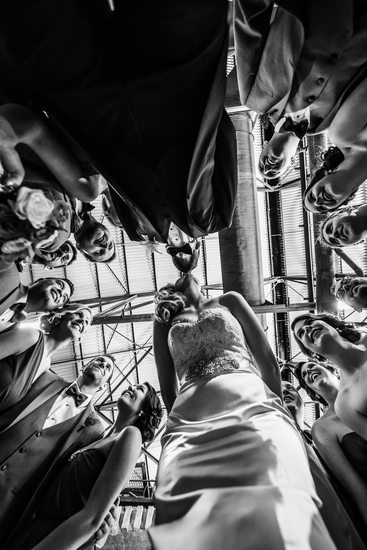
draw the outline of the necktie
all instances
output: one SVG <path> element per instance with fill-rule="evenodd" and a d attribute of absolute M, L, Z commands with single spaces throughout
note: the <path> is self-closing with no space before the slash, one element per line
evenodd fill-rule
<path fill-rule="evenodd" d="M 95 207 L 89 203 L 87 203 L 83 202 L 82 205 L 81 209 L 79 213 L 79 217 L 84 221 L 86 221 L 90 220 L 91 216 L 90 213 Z"/>
<path fill-rule="evenodd" d="M 76 384 L 75 383 L 65 390 L 65 394 L 70 396 L 74 398 L 75 403 L 77 407 L 81 405 L 87 398 L 87 396 L 79 391 L 79 390 Z"/>

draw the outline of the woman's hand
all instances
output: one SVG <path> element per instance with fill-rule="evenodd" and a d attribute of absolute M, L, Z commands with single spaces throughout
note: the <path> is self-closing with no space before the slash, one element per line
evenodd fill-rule
<path fill-rule="evenodd" d="M 119 496 L 111 507 L 102 524 L 96 533 L 93 539 L 96 547 L 98 548 L 102 548 L 106 541 L 108 536 L 112 531 L 118 523 L 121 510 L 119 506 L 120 499 Z"/>

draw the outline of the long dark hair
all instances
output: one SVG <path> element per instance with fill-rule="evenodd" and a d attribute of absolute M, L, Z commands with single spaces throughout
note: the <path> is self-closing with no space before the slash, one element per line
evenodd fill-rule
<path fill-rule="evenodd" d="M 336 167 L 344 161 L 344 156 L 341 150 L 336 146 L 330 146 L 329 148 L 321 153 L 322 164 L 318 168 L 311 179 L 310 183 L 304 193 L 303 202 L 305 202 L 305 200 L 312 188 L 323 178 L 329 173 L 333 171 Z M 333 208 L 324 209 L 321 207 L 319 207 L 319 211 L 327 211 L 329 212 L 349 203 L 355 196 L 356 192 L 351 193 L 344 201 L 337 205 Z"/>
<path fill-rule="evenodd" d="M 162 418 L 163 413 L 161 403 L 156 391 L 147 381 L 143 383 L 149 388 L 143 403 L 142 408 L 134 425 L 140 430 L 142 437 L 143 443 L 149 443 L 154 437 L 155 432 L 158 428 Z"/>
<path fill-rule="evenodd" d="M 337 330 L 341 337 L 352 343 L 357 343 L 361 338 L 361 333 L 356 329 L 354 324 L 349 322 L 343 321 L 337 317 L 329 314 L 321 314 L 317 315 L 313 314 L 304 314 L 295 318 L 292 323 L 291 326 L 295 338 L 302 352 L 309 357 L 315 356 L 314 352 L 305 347 L 294 331 L 295 324 L 300 321 L 308 319 L 320 320 Z M 316 354 L 317 359 L 321 361 L 325 361 L 325 357 L 319 354 Z"/>
<path fill-rule="evenodd" d="M 337 368 L 332 365 L 328 363 L 323 363 L 315 361 L 302 361 L 297 363 L 295 367 L 292 367 L 293 374 L 297 379 L 301 387 L 305 390 L 308 395 L 313 401 L 317 401 L 326 406 L 329 405 L 328 404 L 323 397 L 316 393 L 313 389 L 308 386 L 302 376 L 302 370 L 301 370 L 303 366 L 309 363 L 315 363 L 329 370 L 331 373 L 339 378 L 339 372 Z"/>
<path fill-rule="evenodd" d="M 76 312 L 80 310 L 86 310 L 90 311 L 91 316 L 93 319 L 93 314 L 90 308 L 84 304 L 74 302 L 70 302 L 61 309 L 52 311 L 45 314 L 40 317 L 40 328 L 44 333 L 49 334 L 57 327 L 61 320 L 64 315 L 71 312 Z"/>

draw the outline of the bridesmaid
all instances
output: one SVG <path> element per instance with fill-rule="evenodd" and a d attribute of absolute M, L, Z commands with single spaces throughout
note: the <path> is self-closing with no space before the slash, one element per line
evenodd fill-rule
<path fill-rule="evenodd" d="M 356 329 L 353 324 L 339 319 L 331 315 L 325 314 L 304 314 L 295 318 L 292 323 L 292 329 L 299 346 L 303 353 L 314 359 L 323 361 L 327 360 L 340 369 L 340 387 L 334 403 L 335 412 L 342 422 L 363 438 L 367 440 L 367 334 Z"/>
<path fill-rule="evenodd" d="M 335 367 L 313 361 L 299 362 L 293 371 L 301 385 L 312 399 L 318 401 L 325 406 L 324 412 L 320 418 L 316 420 L 312 427 L 312 436 L 315 445 L 326 465 L 336 480 L 346 503 L 348 511 L 363 539 L 367 543 L 367 441 L 354 432 L 343 423 L 335 413 L 335 402 L 338 395 L 340 383 Z"/>
<path fill-rule="evenodd" d="M 0 335 L 0 414 L 20 400 L 27 392 L 32 384 L 39 376 L 50 368 L 52 355 L 62 346 L 72 340 L 78 341 L 85 335 L 93 319 L 91 310 L 84 305 L 76 303 L 70 303 L 61 310 L 55 311 L 41 317 L 41 329 L 25 326 L 13 329 Z"/>

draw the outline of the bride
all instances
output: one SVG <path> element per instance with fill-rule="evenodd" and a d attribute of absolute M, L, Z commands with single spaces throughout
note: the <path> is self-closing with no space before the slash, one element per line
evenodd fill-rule
<path fill-rule="evenodd" d="M 291 550 L 323 550 L 335 548 L 318 511 L 319 504 L 310 475 L 305 451 L 293 422 L 282 405 L 280 376 L 277 362 L 261 326 L 245 299 L 236 292 L 229 292 L 215 299 L 206 299 L 201 292 L 199 283 L 193 275 L 187 274 L 176 282 L 161 289 L 156 296 L 156 320 L 154 328 L 155 357 L 162 394 L 169 415 L 167 429 L 162 440 L 162 456 L 159 464 L 156 496 L 157 522 L 150 532 L 154 550 L 237 550 L 242 547 L 248 550 Z"/>

